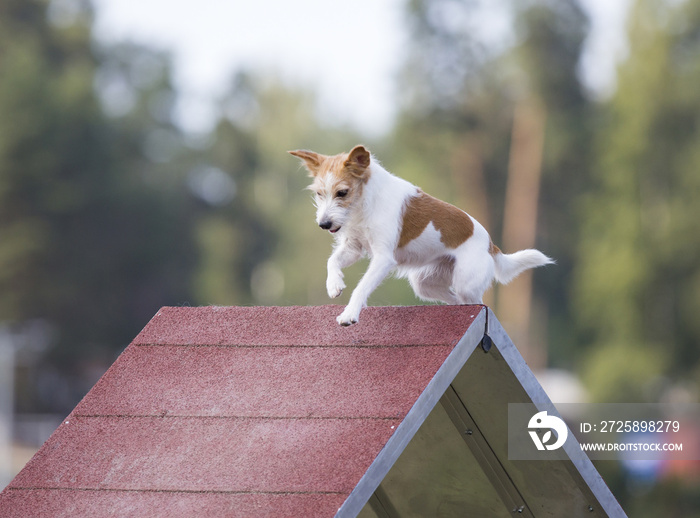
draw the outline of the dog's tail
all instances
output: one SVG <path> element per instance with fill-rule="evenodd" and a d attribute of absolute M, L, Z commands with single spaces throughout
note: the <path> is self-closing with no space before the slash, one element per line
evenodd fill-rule
<path fill-rule="evenodd" d="M 510 254 L 505 254 L 499 251 L 494 254 L 495 270 L 495 279 L 500 283 L 507 284 L 525 270 L 537 267 L 555 263 L 555 261 L 536 249 L 526 249 Z"/>

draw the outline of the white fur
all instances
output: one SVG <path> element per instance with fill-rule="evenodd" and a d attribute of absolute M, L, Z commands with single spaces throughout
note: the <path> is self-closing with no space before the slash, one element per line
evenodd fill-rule
<path fill-rule="evenodd" d="M 397 248 L 407 201 L 420 192 L 416 186 L 391 174 L 372 157 L 369 167 L 370 176 L 363 188 L 361 197 L 345 208 L 330 193 L 333 186 L 325 186 L 323 182 L 332 182 L 331 178 L 319 179 L 320 193 L 316 195 L 317 223 L 331 222 L 330 230 L 335 233 L 335 246 L 327 264 L 327 291 L 331 298 L 339 297 L 345 287 L 342 270 L 367 254 L 370 258 L 369 267 L 353 292 L 346 308 L 337 318 L 339 324 L 348 325 L 358 322 L 361 309 L 366 306 L 368 297 L 392 271 L 408 279 L 417 296 L 425 300 L 439 301 L 451 304 L 481 304 L 483 295 L 495 280 L 506 284 L 524 270 L 552 263 L 552 260 L 537 250 L 523 250 L 513 254 L 489 253 L 491 239 L 483 226 L 470 216 L 474 224 L 474 234 L 455 249 L 448 248 L 440 240 L 440 235 L 431 222 L 420 235 L 401 249 Z"/>

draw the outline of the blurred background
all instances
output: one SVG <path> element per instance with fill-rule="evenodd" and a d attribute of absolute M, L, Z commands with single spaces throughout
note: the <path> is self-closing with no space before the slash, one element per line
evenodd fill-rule
<path fill-rule="evenodd" d="M 235 1 L 3 0 L 0 4 L 0 488 L 10 480 L 161 306 L 326 304 L 325 265 L 332 238 L 316 227 L 305 173 L 286 150 L 306 147 L 331 155 L 364 142 L 388 169 L 436 196 L 460 206 L 481 221 L 505 252 L 534 245 L 558 261 L 488 294 L 488 301 L 555 402 L 698 402 L 700 373 L 700 0 L 362 0 L 340 3 L 317 0 L 239 2 Z M 596 465 L 630 517 L 700 516 L 700 462 L 618 464 L 607 460 Z M 405 281 L 387 280 L 369 301 L 373 305 L 419 304 Z M 367 263 L 350 268 L 348 285 L 353 287 Z M 697 449 L 700 429 L 684 438 Z"/>

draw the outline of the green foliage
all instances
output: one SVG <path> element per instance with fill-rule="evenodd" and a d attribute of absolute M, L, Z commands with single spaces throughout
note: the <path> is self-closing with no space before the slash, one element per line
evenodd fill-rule
<path fill-rule="evenodd" d="M 303 192 L 308 180 L 285 150 L 306 145 L 333 154 L 360 140 L 356 135 L 320 127 L 314 115 L 313 95 L 284 87 L 280 82 L 242 73 L 233 78 L 229 92 L 221 101 L 221 117 L 212 134 L 198 139 L 184 134 L 172 121 L 177 96 L 171 84 L 169 56 L 130 43 L 104 48 L 90 42 L 91 14 L 88 2 L 72 4 L 82 9 L 57 23 L 45 1 L 5 2 L 0 7 L 0 196 L 0 322 L 13 325 L 40 320 L 52 328 L 52 345 L 41 363 L 20 377 L 19 397 L 24 411 L 69 411 L 83 394 L 94 362 L 106 366 L 162 305 L 203 304 L 321 303 L 326 301 L 323 270 L 329 246 L 313 223 L 311 204 Z M 51 374 L 63 390 L 38 391 L 39 380 Z M 309 239 L 300 239 L 301 227 Z"/>
<path fill-rule="evenodd" d="M 414 1 L 409 3 L 412 47 L 406 69 L 406 104 L 392 139 L 392 147 L 398 155 L 396 172 L 419 184 L 427 191 L 463 208 L 484 224 L 496 243 L 500 245 L 515 106 L 526 100 L 533 100 L 543 107 L 546 133 L 539 208 L 537 246 L 557 259 L 557 266 L 535 276 L 535 295 L 548 309 L 552 348 L 550 356 L 554 365 L 571 367 L 580 338 L 570 333 L 574 324 L 570 303 L 570 283 L 577 257 L 580 220 L 573 208 L 591 185 L 590 151 L 596 107 L 586 96 L 578 75 L 578 63 L 589 28 L 588 19 L 577 2 L 514 2 L 510 10 L 515 22 L 513 47 L 490 48 L 478 36 L 480 2 L 441 1 Z"/>
<path fill-rule="evenodd" d="M 598 135 L 595 171 L 596 188 L 583 198 L 581 217 L 584 222 L 576 287 L 577 313 L 593 335 L 594 357 L 624 358 L 634 356 L 636 361 L 616 361 L 617 374 L 602 386 L 595 387 L 598 397 L 607 400 L 615 399 L 619 393 L 628 393 L 636 376 L 639 399 L 644 383 L 661 376 L 688 377 L 700 358 L 697 349 L 697 284 L 700 254 L 697 196 L 699 192 L 698 162 L 700 91 L 695 86 L 700 78 L 700 48 L 697 37 L 700 20 L 700 4 L 691 1 L 678 6 L 650 0 L 639 0 L 632 11 L 630 29 L 630 56 L 620 67 L 617 91 L 605 116 L 606 125 Z M 592 362 L 587 374 L 591 379 L 600 362 Z M 648 368 L 639 370 L 640 362 Z"/>
<path fill-rule="evenodd" d="M 68 391 L 83 391 L 79 379 L 86 364 L 96 359 L 108 360 L 129 341 L 165 301 L 187 300 L 193 258 L 185 191 L 161 186 L 170 183 L 164 171 L 150 170 L 142 149 L 143 136 L 160 124 L 142 115 L 118 120 L 106 118 L 93 88 L 99 65 L 91 50 L 88 12 L 69 27 L 59 28 L 48 23 L 43 1 L 3 2 L 0 30 L 0 245 L 0 322 L 15 324 L 41 319 L 54 329 L 54 341 L 47 362 L 64 373 Z M 79 392 L 59 401 L 50 392 L 46 400 L 32 404 L 67 411 L 74 405 Z M 134 92 L 140 102 L 152 93 L 145 90 Z"/>

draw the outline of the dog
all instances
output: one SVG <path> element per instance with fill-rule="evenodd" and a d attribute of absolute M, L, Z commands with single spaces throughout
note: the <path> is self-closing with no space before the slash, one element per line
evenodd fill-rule
<path fill-rule="evenodd" d="M 327 291 L 330 298 L 339 297 L 345 288 L 342 270 L 367 255 L 370 259 L 369 267 L 353 292 L 347 305 L 336 320 L 341 326 L 348 326 L 357 323 L 370 295 L 393 270 L 400 278 L 407 278 L 417 297 L 424 300 L 456 304 L 482 304 L 483 294 L 495 280 L 505 284 L 527 269 L 555 262 L 538 250 L 528 249 L 506 254 L 493 244 L 488 233 L 480 223 L 459 208 L 430 196 L 411 183 L 388 172 L 363 145 L 357 145 L 348 153 L 329 156 L 306 150 L 288 151 L 303 162 L 313 180 L 309 189 L 315 193 L 316 223 L 335 236 L 335 246 L 327 264 Z"/>

